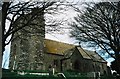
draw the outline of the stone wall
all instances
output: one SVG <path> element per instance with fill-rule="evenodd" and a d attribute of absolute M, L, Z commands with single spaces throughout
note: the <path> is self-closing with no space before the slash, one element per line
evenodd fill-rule
<path fill-rule="evenodd" d="M 45 25 L 44 14 L 40 14 L 37 18 L 36 16 L 36 20 L 35 18 L 31 23 L 32 24 L 34 23 L 35 25 L 31 25 L 27 26 L 15 33 L 14 38 L 12 39 L 15 39 L 11 42 L 11 46 L 10 61 L 10 69 L 31 70 L 37 70 L 44 69 L 43 64 L 44 56 L 43 58 L 44 54 L 44 46 L 45 30 Z M 29 15 L 25 15 L 27 16 L 27 20 L 29 20 L 29 16 L 30 17 L 32 16 L 28 14 Z M 20 21 L 24 21 L 22 18 Z M 18 26 L 21 26 L 21 24 L 18 24 Z"/>
<path fill-rule="evenodd" d="M 61 55 L 48 54 L 46 53 L 44 57 L 45 58 L 44 61 L 45 69 L 50 71 L 54 68 L 56 72 L 61 71 L 61 61 L 59 60 L 63 59 L 63 56 Z"/>

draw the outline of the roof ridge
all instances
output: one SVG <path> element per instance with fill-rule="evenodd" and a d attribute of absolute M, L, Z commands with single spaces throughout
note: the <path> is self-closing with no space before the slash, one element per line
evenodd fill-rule
<path fill-rule="evenodd" d="M 45 38 L 44 40 L 50 40 L 51 41 L 60 43 L 73 46 L 77 46 L 76 45 L 68 43 L 62 42 L 55 40 Z"/>

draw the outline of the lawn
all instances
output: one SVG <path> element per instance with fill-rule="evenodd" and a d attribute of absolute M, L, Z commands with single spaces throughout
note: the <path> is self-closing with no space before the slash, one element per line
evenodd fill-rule
<path fill-rule="evenodd" d="M 61 75 L 54 75 L 54 76 L 51 74 L 47 71 L 35 71 L 25 70 L 24 72 L 25 72 L 27 73 L 23 75 L 24 74 L 18 74 L 18 72 L 23 72 L 19 70 L 12 71 L 8 70 L 3 70 L 2 79 L 63 79 L 65 78 Z M 96 79 L 94 78 L 86 77 L 86 75 L 85 74 L 81 74 L 81 76 L 79 73 L 75 72 L 63 72 L 66 78 L 67 79 Z M 118 78 L 116 78 L 112 76 L 102 76 L 98 79 L 120 79 L 120 77 Z M 44 74 L 40 75 L 36 75 L 35 73 L 47 73 L 48 74 L 49 73 L 49 75 L 42 75 Z M 32 74 L 29 73 L 34 73 L 34 75 Z"/>

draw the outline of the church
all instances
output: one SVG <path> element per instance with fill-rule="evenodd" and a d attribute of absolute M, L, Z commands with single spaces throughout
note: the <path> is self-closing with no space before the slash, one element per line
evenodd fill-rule
<path fill-rule="evenodd" d="M 39 26 L 28 26 L 20 30 L 15 34 L 13 39 L 11 43 L 10 61 L 10 63 L 9 68 L 12 70 L 44 70 L 48 71 L 53 68 L 54 68 L 56 72 L 71 70 L 77 71 L 82 73 L 95 72 L 99 72 L 102 74 L 108 73 L 107 72 L 107 62 L 95 51 L 90 51 L 86 50 L 79 46 L 77 46 L 70 44 L 60 42 L 48 39 L 45 39 L 45 26 L 44 17 L 42 14 L 39 18 L 32 22 L 36 22 L 39 23 Z M 29 17 L 28 18 L 29 20 Z"/>

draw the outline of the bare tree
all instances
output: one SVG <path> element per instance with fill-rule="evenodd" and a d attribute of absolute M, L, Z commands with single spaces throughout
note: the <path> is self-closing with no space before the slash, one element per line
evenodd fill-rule
<path fill-rule="evenodd" d="M 116 62 L 119 63 L 120 61 L 119 62 L 120 50 L 120 9 L 119 11 L 120 7 L 120 2 L 111 3 L 109 2 L 102 2 L 104 3 L 91 4 L 87 4 L 87 6 L 84 11 L 82 11 L 77 8 L 76 9 L 77 12 L 80 13 L 76 18 L 75 16 L 75 21 L 77 22 L 73 22 L 72 27 L 73 27 L 73 31 L 71 33 L 73 37 L 74 37 L 81 42 L 89 42 L 89 46 L 90 45 L 94 47 L 97 46 L 101 48 L 106 52 L 113 58 L 118 61 Z M 120 72 L 120 66 L 117 66 L 117 68 Z"/>
<path fill-rule="evenodd" d="M 40 20 L 41 16 L 42 15 L 46 13 L 51 14 L 56 12 L 57 14 L 57 8 L 62 4 L 59 4 L 55 1 L 51 1 L 47 0 L 49 1 L 43 1 L 39 2 L 35 1 L 34 3 L 34 1 L 26 2 L 17 1 L 17 3 L 11 1 L 9 2 L 3 2 L 2 7 L 2 46 L 3 44 L 2 48 L 2 52 L 4 52 L 5 48 L 5 46 L 9 44 L 13 39 L 15 33 L 20 30 L 22 29 L 27 32 L 29 33 L 31 31 L 29 31 L 30 29 L 27 30 L 23 28 L 27 27 L 26 26 L 34 28 L 34 29 L 38 29 L 39 32 L 39 29 L 43 29 L 44 32 L 43 26 L 48 26 L 51 28 L 55 28 L 53 29 L 48 30 L 50 31 L 57 30 L 56 26 L 60 24 L 62 24 L 63 21 L 56 21 L 58 22 L 51 20 L 54 22 L 50 23 L 45 23 L 47 24 L 43 25 L 42 24 Z M 36 20 L 39 19 L 39 22 L 34 22 L 32 21 Z M 32 27 L 33 25 L 38 27 Z M 10 38 L 9 39 L 9 40 L 6 39 Z M 42 20 L 44 20 L 43 18 Z"/>

